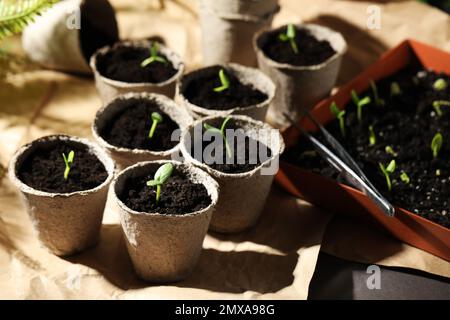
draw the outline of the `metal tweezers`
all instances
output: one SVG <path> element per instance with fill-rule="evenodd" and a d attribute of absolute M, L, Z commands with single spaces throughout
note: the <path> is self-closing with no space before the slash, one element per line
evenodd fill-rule
<path fill-rule="evenodd" d="M 331 150 L 296 123 L 290 116 L 285 113 L 283 113 L 287 120 L 309 140 L 313 145 L 318 153 L 343 176 L 346 181 L 369 197 L 369 198 L 387 216 L 392 217 L 395 215 L 395 210 L 392 204 L 376 189 L 363 172 L 356 162 L 340 143 L 318 122 L 316 118 L 307 111 L 303 113 L 317 126 L 324 136 L 329 145 L 335 152 Z"/>

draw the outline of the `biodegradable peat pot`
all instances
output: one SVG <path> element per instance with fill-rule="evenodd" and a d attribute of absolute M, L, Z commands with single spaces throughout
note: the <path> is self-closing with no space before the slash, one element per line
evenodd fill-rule
<path fill-rule="evenodd" d="M 96 244 L 98 240 L 109 185 L 113 177 L 114 169 L 114 163 L 101 148 L 84 139 L 62 135 L 54 135 L 38 139 L 20 148 L 11 159 L 9 170 L 9 176 L 14 185 L 20 190 L 28 213 L 41 243 L 53 253 L 59 256 L 66 256 L 74 254 Z M 56 148 L 71 149 L 75 151 L 75 159 L 68 180 L 64 181 L 63 174 L 65 166 L 60 152 Z M 60 181 L 73 185 L 92 186 L 83 190 L 67 192 L 49 191 L 50 186 L 58 183 L 56 175 L 61 176 Z M 39 172 L 49 178 L 38 189 L 23 181 L 29 179 Z M 54 157 L 44 161 L 36 157 L 49 152 L 54 152 Z M 40 162 L 41 168 L 30 171 L 29 164 Z M 34 184 L 39 183 L 39 176 L 35 179 L 31 178 Z M 59 160 L 55 167 L 51 164 Z M 77 160 L 84 159 L 81 163 Z"/>
<path fill-rule="evenodd" d="M 179 143 L 170 139 L 175 130 L 182 130 L 192 123 L 193 119 L 186 110 L 178 105 L 172 100 L 160 94 L 138 93 L 129 93 L 117 97 L 112 101 L 100 109 L 97 113 L 92 126 L 93 135 L 96 140 L 114 160 L 119 170 L 123 169 L 138 162 L 145 161 L 169 159 L 174 155 L 179 153 Z M 148 134 L 152 123 L 151 114 L 154 110 L 163 116 L 163 123 L 157 125 L 153 139 L 148 139 Z M 148 148 L 144 148 L 147 142 L 152 143 L 155 139 L 157 143 L 164 143 L 164 145 L 158 145 L 158 150 L 152 149 L 150 143 Z M 124 137 L 128 140 L 121 140 L 119 145 L 114 142 Z M 115 124 L 112 132 L 111 128 L 113 120 Z M 121 115 L 119 120 L 116 116 Z M 143 139 L 138 139 L 141 135 Z M 167 149 L 163 146 L 167 144 Z M 129 136 L 126 133 L 131 132 Z M 125 123 L 121 125 L 120 122 Z"/>
<path fill-rule="evenodd" d="M 115 43 L 120 38 L 114 10 L 107 0 L 66 0 L 55 4 L 41 16 L 36 18 L 34 22 L 23 31 L 22 42 L 24 50 L 30 59 L 48 68 L 70 72 L 90 74 L 89 61 L 90 57 L 98 48 Z"/>
<path fill-rule="evenodd" d="M 161 44 L 157 43 L 159 55 L 165 58 L 168 64 L 164 64 L 159 62 L 155 62 L 145 67 L 141 67 L 140 63 L 150 56 L 150 48 L 154 45 L 152 41 L 141 40 L 137 41 L 125 41 L 117 43 L 112 46 L 107 46 L 100 49 L 91 57 L 90 66 L 94 73 L 95 77 L 96 87 L 104 104 L 121 94 L 132 92 L 137 92 L 158 93 L 173 98 L 175 94 L 176 81 L 184 73 L 184 64 L 178 54 Z M 160 70 L 163 66 L 166 70 Z"/>
<path fill-rule="evenodd" d="M 267 118 L 268 122 L 277 127 L 285 127 L 289 124 L 282 114 L 287 113 L 294 119 L 298 119 L 303 109 L 309 110 L 320 100 L 328 96 L 335 84 L 341 64 L 342 58 L 347 49 L 346 43 L 341 34 L 328 28 L 312 24 L 303 24 L 296 27 L 303 28 L 309 31 L 311 35 L 318 40 L 326 40 L 335 52 L 334 54 L 324 61 L 318 64 L 301 66 L 278 62 L 270 58 L 263 49 L 272 37 L 282 33 L 286 27 L 281 27 L 271 30 L 262 31 L 255 36 L 253 43 L 257 55 L 259 68 L 273 80 L 277 87 L 277 93 L 268 111 Z M 300 46 L 299 50 L 303 50 Z"/>
<path fill-rule="evenodd" d="M 201 252 L 203 240 L 207 232 L 211 216 L 218 199 L 218 184 L 205 172 L 190 165 L 172 161 L 153 161 L 139 163 L 130 167 L 118 174 L 112 185 L 113 193 L 113 198 L 119 208 L 120 218 L 129 254 L 137 274 L 145 280 L 155 282 L 172 282 L 182 280 L 190 274 L 195 266 Z M 129 199 L 130 188 L 135 188 L 136 184 L 143 184 L 146 190 L 153 190 L 145 184 L 145 179 L 152 179 L 156 170 L 165 163 L 173 163 L 174 171 L 168 181 L 178 172 L 186 181 L 177 186 L 162 186 L 160 203 L 164 202 L 164 193 L 171 192 L 170 197 L 175 198 L 180 195 L 187 198 L 177 203 L 169 204 L 164 213 L 139 211 L 131 209 L 126 203 L 124 196 Z M 191 212 L 177 212 L 175 206 L 179 203 L 191 200 L 195 195 L 199 195 L 199 190 L 188 195 L 183 195 L 187 188 L 193 188 L 188 183 L 196 184 L 198 188 L 203 189 L 203 197 L 208 197 L 208 204 L 202 204 L 201 208 Z M 150 194 L 143 198 L 150 206 L 154 198 Z M 198 187 L 199 183 L 203 187 Z"/>
<path fill-rule="evenodd" d="M 404 208 L 396 206 L 395 217 L 387 217 L 366 195 L 352 187 L 293 164 L 292 161 L 281 161 L 280 170 L 276 178 L 278 183 L 294 196 L 303 198 L 316 205 L 332 211 L 348 215 L 372 224 L 404 242 L 433 254 L 450 262 L 450 230 L 442 225 L 422 217 Z M 343 87 L 333 96 L 320 102 L 311 112 L 325 126 L 335 119 L 328 108 L 333 100 L 342 108 L 350 102 L 350 91 L 354 90 L 360 94 L 364 91 L 370 90 L 370 81 L 379 81 L 395 74 L 404 67 L 418 65 L 428 69 L 447 74 L 447 79 L 450 72 L 450 57 L 449 53 L 412 40 L 407 40 L 383 55 L 380 59 Z M 396 171 L 393 176 L 394 195 L 400 195 L 399 189 L 395 189 L 395 182 L 399 186 L 402 182 L 397 175 L 406 168 L 402 166 L 403 152 L 409 151 L 412 159 L 422 150 L 397 150 L 399 159 Z M 293 126 L 282 133 L 288 146 L 286 154 L 302 140 L 300 134 Z M 433 109 L 430 101 L 429 105 L 424 103 L 423 115 L 414 121 L 418 123 L 431 116 Z M 298 124 L 308 131 L 313 131 L 317 130 L 310 121 L 304 120 Z M 411 175 L 411 186 L 417 186 L 418 181 L 412 170 L 406 174 Z M 440 209 L 448 197 L 445 192 L 432 194 L 442 197 Z M 443 179 L 448 179 L 448 168 L 442 168 Z M 421 189 L 426 196 L 430 189 L 424 184 Z M 421 173 L 430 170 L 420 166 L 420 161 L 417 165 Z M 409 140 L 413 141 L 419 135 L 417 129 Z M 385 98 L 382 94 L 389 91 L 379 87 L 380 97 Z M 398 104 L 403 107 L 412 108 L 411 104 Z M 421 84 L 414 92 L 426 87 Z M 400 130 L 401 135 L 412 135 Z M 448 145 L 443 147 L 442 152 L 448 150 Z M 370 175 L 375 173 L 366 170 L 366 174 Z M 376 175 L 372 181 L 377 185 Z M 372 108 L 376 106 L 370 105 L 363 108 Z M 429 141 L 424 148 L 429 149 Z M 421 100 L 414 98 L 413 103 Z M 399 132 L 398 128 L 394 127 L 394 131 Z M 444 118 L 446 111 L 442 108 Z M 444 136 L 448 131 L 442 130 Z M 381 110 L 380 115 L 387 113 Z M 437 213 L 438 207 L 432 210 Z M 418 205 L 421 201 L 416 197 Z M 420 212 L 426 214 L 431 214 L 431 212 Z M 385 181 L 381 176 L 379 181 Z M 377 186 L 382 192 L 386 191 Z M 382 140 L 387 139 L 384 134 Z M 445 94 L 444 91 L 436 94 Z M 377 159 L 373 159 L 376 165 Z M 409 85 L 402 82 L 402 85 Z"/>
<path fill-rule="evenodd" d="M 266 116 L 267 110 L 275 95 L 276 88 L 273 82 L 267 76 L 257 69 L 230 63 L 231 64 L 220 65 L 203 68 L 193 71 L 183 76 L 177 84 L 176 97 L 176 101 L 187 109 L 192 114 L 194 118 L 199 118 L 207 116 L 225 116 L 231 114 L 236 114 L 245 115 L 263 122 Z M 222 92 L 214 92 L 214 88 L 220 85 L 218 73 L 223 68 L 230 81 L 230 88 Z"/>
<path fill-rule="evenodd" d="M 219 171 L 220 166 L 206 164 L 202 160 L 202 155 L 198 158 L 197 147 L 202 140 L 202 127 L 204 123 L 220 128 L 224 117 L 206 117 L 191 124 L 182 135 L 181 144 L 181 151 L 186 162 L 191 163 L 206 171 L 220 184 L 220 197 L 211 222 L 210 230 L 225 233 L 233 233 L 242 231 L 251 227 L 256 223 L 261 213 L 272 184 L 274 176 L 278 170 L 278 159 L 284 148 L 284 143 L 279 131 L 262 122 L 254 120 L 245 116 L 230 116 L 230 120 L 227 125 L 227 129 L 242 129 L 246 137 L 252 138 L 243 145 L 235 144 L 234 154 L 240 150 L 246 150 L 247 146 L 251 146 L 250 141 L 258 142 L 258 149 L 251 149 L 242 155 L 247 159 L 260 152 L 260 147 L 268 146 L 272 154 L 267 153 L 256 163 L 247 167 L 250 162 L 246 159 L 246 169 L 238 166 L 230 170 Z M 203 145 L 203 149 L 208 143 Z"/>
<path fill-rule="evenodd" d="M 204 63 L 206 65 L 218 64 L 234 62 L 250 66 L 256 66 L 256 57 L 252 48 L 252 39 L 256 32 L 271 25 L 274 15 L 279 11 L 278 0 L 200 0 L 199 7 L 200 24 L 202 32 L 202 47 Z"/>

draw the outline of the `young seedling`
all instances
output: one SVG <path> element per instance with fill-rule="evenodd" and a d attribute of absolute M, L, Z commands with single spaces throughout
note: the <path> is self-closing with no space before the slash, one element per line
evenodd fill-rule
<path fill-rule="evenodd" d="M 376 84 L 372 79 L 370 82 L 370 84 L 375 101 L 375 104 L 380 107 L 385 105 L 385 101 L 379 97 L 378 90 Z"/>
<path fill-rule="evenodd" d="M 223 69 L 222 68 L 219 72 L 219 77 L 221 84 L 221 86 L 214 88 L 214 91 L 217 92 L 221 92 L 228 89 L 230 85 L 229 80 L 225 73 Z"/>
<path fill-rule="evenodd" d="M 160 199 L 161 193 L 161 188 L 164 183 L 168 180 L 171 175 L 173 171 L 173 166 L 171 163 L 167 163 L 159 167 L 154 176 L 154 179 L 152 180 L 147 181 L 147 186 L 151 187 L 155 187 L 156 185 L 156 203 L 158 203 Z"/>
<path fill-rule="evenodd" d="M 67 180 L 72 166 L 74 162 L 75 153 L 72 149 L 68 154 L 67 157 L 63 152 L 62 155 L 64 160 L 65 166 L 64 176 L 64 180 Z"/>
<path fill-rule="evenodd" d="M 386 183 L 389 191 L 393 190 L 392 189 L 392 185 L 390 175 L 394 172 L 396 168 L 396 164 L 395 160 L 391 160 L 387 167 L 386 167 L 381 163 L 379 163 L 380 170 L 381 170 L 386 179 Z"/>
<path fill-rule="evenodd" d="M 353 101 L 357 107 L 357 118 L 360 123 L 362 120 L 362 107 L 370 103 L 371 102 L 371 98 L 369 96 L 363 97 L 365 98 L 360 99 L 355 90 L 352 90 L 351 92 L 351 96 Z"/>
<path fill-rule="evenodd" d="M 151 64 L 152 63 L 157 62 L 165 64 L 167 64 L 167 60 L 163 57 L 158 55 L 158 44 L 155 42 L 153 42 L 151 47 L 150 50 L 150 57 L 142 61 L 140 66 L 143 68 Z"/>
<path fill-rule="evenodd" d="M 385 148 L 385 152 L 388 154 L 392 155 L 393 157 L 397 157 L 398 155 L 398 153 L 394 151 L 394 149 L 390 146 L 386 146 Z"/>
<path fill-rule="evenodd" d="M 447 87 L 447 83 L 444 79 L 440 78 L 433 83 L 433 88 L 438 91 L 441 91 L 446 89 Z"/>
<path fill-rule="evenodd" d="M 410 183 L 410 179 L 408 175 L 407 176 L 406 172 L 402 171 L 400 175 L 400 177 L 401 181 L 405 183 L 405 184 L 409 184 Z"/>
<path fill-rule="evenodd" d="M 442 175 L 441 174 L 441 170 L 439 169 L 438 169 L 435 171 L 435 175 L 438 176 Z"/>
<path fill-rule="evenodd" d="M 163 121 L 163 117 L 157 112 L 152 112 L 151 116 L 152 122 L 152 124 L 149 133 L 148 137 L 151 139 L 153 136 L 156 129 L 157 125 Z"/>
<path fill-rule="evenodd" d="M 229 144 L 226 138 L 225 132 L 226 126 L 229 121 L 231 118 L 232 117 L 228 117 L 226 118 L 225 118 L 221 125 L 220 129 L 214 127 L 206 123 L 204 123 L 204 127 L 207 131 L 219 133 L 221 136 L 225 144 L 226 149 L 226 153 L 229 158 L 231 158 L 232 154 L 232 152 Z"/>
<path fill-rule="evenodd" d="M 330 111 L 335 115 L 339 122 L 339 125 L 342 136 L 345 137 L 346 132 L 345 131 L 345 117 L 344 119 L 345 114 L 345 110 L 340 110 L 335 102 L 332 102 L 331 106 L 330 104 Z"/>
<path fill-rule="evenodd" d="M 443 137 L 441 133 L 436 133 L 432 140 L 431 145 L 431 149 L 433 154 L 433 158 L 437 158 L 442 147 L 443 143 Z"/>
<path fill-rule="evenodd" d="M 441 108 L 442 106 L 446 106 L 450 107 L 450 101 L 442 100 L 436 100 L 438 101 L 433 101 L 432 105 L 433 105 L 434 110 L 435 110 L 438 117 L 441 117 L 443 113 Z"/>
<path fill-rule="evenodd" d="M 398 83 L 396 82 L 392 82 L 390 88 L 390 94 L 391 96 L 400 95 L 402 92 L 400 87 Z"/>
<path fill-rule="evenodd" d="M 374 132 L 373 126 L 369 126 L 369 145 L 372 146 L 376 144 L 376 136 Z"/>
<path fill-rule="evenodd" d="M 294 25 L 292 24 L 288 24 L 287 26 L 286 33 L 279 34 L 279 39 L 284 42 L 289 41 L 290 44 L 295 54 L 298 54 L 299 51 L 295 40 L 296 36 L 296 29 Z"/>

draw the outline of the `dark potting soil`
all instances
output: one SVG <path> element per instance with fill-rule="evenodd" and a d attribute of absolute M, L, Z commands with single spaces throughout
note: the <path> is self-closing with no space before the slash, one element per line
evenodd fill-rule
<path fill-rule="evenodd" d="M 120 200 L 127 206 L 133 210 L 141 212 L 168 214 L 174 214 L 181 215 L 198 211 L 207 207 L 211 204 L 211 198 L 208 194 L 207 190 L 203 184 L 198 184 L 191 181 L 182 173 L 174 169 L 171 176 L 161 188 L 160 200 L 156 204 L 156 187 L 150 187 L 146 185 L 147 181 L 152 180 L 157 169 L 156 167 L 154 171 L 145 176 L 130 178 L 125 182 L 124 188 L 122 194 L 118 195 Z"/>
<path fill-rule="evenodd" d="M 98 57 L 97 63 L 97 67 L 100 74 L 107 78 L 119 81 L 133 83 L 159 83 L 167 80 L 174 76 L 177 72 L 172 63 L 168 60 L 166 56 L 161 53 L 157 55 L 166 59 L 167 63 L 157 62 L 158 61 L 151 63 L 145 67 L 141 67 L 141 62 L 150 57 L 150 47 L 148 48 L 130 47 L 118 45 L 112 50 L 103 55 Z"/>
<path fill-rule="evenodd" d="M 107 179 L 108 174 L 104 166 L 95 155 L 89 152 L 87 148 L 81 145 L 75 146 L 61 142 L 49 148 L 38 148 L 26 158 L 19 169 L 18 175 L 20 180 L 29 186 L 35 189 L 47 192 L 60 193 L 68 193 L 72 192 L 92 189 L 103 183 Z M 75 153 L 74 161 L 67 180 L 64 179 L 65 163 L 62 154 L 68 155 L 72 149 Z"/>
<path fill-rule="evenodd" d="M 178 124 L 172 120 L 169 116 L 163 112 L 152 102 L 144 99 L 133 98 L 131 99 L 122 99 L 114 101 L 113 104 L 118 104 L 124 107 L 122 111 L 117 113 L 100 132 L 100 135 L 109 143 L 114 146 L 132 149 L 138 149 L 156 151 L 161 151 L 168 150 L 176 146 L 179 141 L 171 141 L 171 137 L 174 130 L 179 129 Z M 157 112 L 162 116 L 163 121 L 157 125 L 156 129 L 152 138 L 148 137 L 152 124 L 151 113 Z"/>
<path fill-rule="evenodd" d="M 298 53 L 295 53 L 289 41 L 281 41 L 278 36 L 282 33 L 286 33 L 286 27 L 279 32 L 271 32 L 268 39 L 261 49 L 267 56 L 273 60 L 281 63 L 285 63 L 297 66 L 310 66 L 319 64 L 325 61 L 335 54 L 336 52 L 331 46 L 329 42 L 325 40 L 319 40 L 312 35 L 309 30 L 302 28 L 296 28 L 296 35 L 295 39 L 298 49 Z"/>
<path fill-rule="evenodd" d="M 356 160 L 367 176 L 382 193 L 394 204 L 435 222 L 450 229 L 450 107 L 442 106 L 442 116 L 438 116 L 432 105 L 433 101 L 442 100 L 450 101 L 450 76 L 411 66 L 377 83 L 380 98 L 385 102 L 380 105 L 376 104 L 373 91 L 369 89 L 358 96 L 371 96 L 372 103 L 363 107 L 363 116 L 361 124 L 357 121 L 355 104 L 351 101 L 346 107 L 345 121 L 346 133 L 344 138 L 340 132 L 338 121 L 334 119 L 326 128 L 332 133 Z M 313 149 L 307 141 L 302 140 L 297 146 L 286 151 L 283 156 L 284 160 L 337 180 L 337 174 Z M 397 168 L 391 176 L 392 190 L 388 190 L 386 180 L 379 167 L 379 162 L 386 166 L 393 158 L 396 162 Z M 433 158 L 431 143 L 434 135 L 439 132 L 443 135 L 443 145 L 437 158 Z M 437 90 L 432 87 L 437 78 L 445 79 L 448 87 L 444 90 Z M 392 82 L 397 82 L 401 89 L 401 94 L 392 96 L 389 91 Z M 377 144 L 369 146 L 369 126 L 373 126 Z M 403 182 L 400 177 L 403 171 L 411 178 L 409 183 Z M 387 145 L 391 147 L 396 155 L 386 152 Z"/>
<path fill-rule="evenodd" d="M 81 4 L 81 13 L 80 18 L 81 22 L 81 26 L 79 33 L 81 48 L 86 61 L 89 62 L 90 57 L 94 54 L 96 50 L 107 45 L 111 45 L 119 40 L 118 28 L 114 10 L 110 4 L 106 1 L 83 1 Z"/>
<path fill-rule="evenodd" d="M 219 77 L 219 71 L 223 68 L 219 66 L 213 66 L 202 70 L 202 71 L 197 78 L 193 79 L 184 90 L 183 94 L 190 103 L 207 109 L 220 110 L 227 110 L 239 107 L 249 107 L 261 103 L 267 99 L 267 95 L 251 85 L 242 83 L 231 70 L 224 68 L 224 74 L 228 77 L 230 85 L 229 88 L 221 92 L 215 92 L 214 88 L 220 87 L 221 83 Z"/>
<path fill-rule="evenodd" d="M 206 164 L 213 169 L 226 173 L 233 174 L 242 173 L 250 171 L 257 167 L 272 157 L 272 152 L 269 147 L 248 136 L 240 129 L 242 131 L 242 135 L 238 139 L 234 139 L 234 146 L 232 145 L 232 141 L 229 141 L 230 148 L 232 149 L 231 158 L 227 156 L 225 144 L 222 137 L 218 134 L 210 138 L 205 138 L 205 132 L 204 128 L 202 133 L 203 137 L 202 141 L 196 140 L 191 146 L 190 154 L 199 161 Z M 215 150 L 210 150 L 215 142 L 217 141 L 220 152 L 218 156 L 218 162 L 215 158 L 216 153 Z M 231 123 L 231 119 L 226 128 L 235 130 L 240 128 Z M 208 151 L 204 152 L 207 147 Z M 261 149 L 262 155 L 259 154 Z M 208 159 L 210 154 L 211 160 Z M 201 155 L 199 152 L 201 149 Z"/>

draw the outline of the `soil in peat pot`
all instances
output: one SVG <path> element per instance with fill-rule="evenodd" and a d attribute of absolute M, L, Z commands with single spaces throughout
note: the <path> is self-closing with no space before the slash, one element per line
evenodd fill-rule
<path fill-rule="evenodd" d="M 438 116 L 433 106 L 433 101 L 450 101 L 450 76 L 423 69 L 418 62 L 376 83 L 379 97 L 383 101 L 376 102 L 374 91 L 370 88 L 358 96 L 361 97 L 369 96 L 373 102 L 363 107 L 361 124 L 357 119 L 356 106 L 352 101 L 346 106 L 345 122 L 346 134 L 343 138 L 337 119 L 328 124 L 327 128 L 356 160 L 368 177 L 381 192 L 394 204 L 435 222 L 450 229 L 450 107 L 442 106 L 442 115 Z M 282 159 L 327 177 L 337 179 L 337 174 L 314 150 L 311 144 L 302 139 L 297 146 L 286 151 Z M 379 167 L 379 162 L 387 166 L 391 160 L 396 160 L 396 171 L 391 175 L 392 191 L 388 190 L 386 180 Z M 438 156 L 434 159 L 430 143 L 438 131 L 443 137 L 443 144 Z M 447 85 L 446 89 L 436 90 L 433 85 L 437 79 L 443 79 Z M 377 143 L 369 145 L 369 126 L 373 127 Z M 397 94 L 391 94 L 391 85 L 396 82 L 402 91 Z M 403 171 L 410 178 L 409 183 L 400 178 Z M 316 138 L 322 139 L 320 135 Z"/>
<path fill-rule="evenodd" d="M 312 35 L 308 29 L 304 28 L 296 28 L 296 35 L 295 40 L 298 49 L 298 53 L 295 53 L 289 41 L 281 41 L 278 36 L 282 33 L 286 34 L 287 26 L 279 32 L 273 32 L 269 33 L 269 37 L 265 44 L 261 48 L 266 55 L 271 59 L 280 63 L 284 63 L 297 66 L 308 66 L 317 65 L 325 61 L 335 54 L 336 52 L 331 46 L 329 42 L 325 40 L 318 40 Z"/>
<path fill-rule="evenodd" d="M 203 69 L 199 76 L 191 81 L 184 90 L 183 94 L 190 103 L 207 109 L 220 110 L 227 110 L 239 107 L 249 107 L 261 103 L 267 99 L 267 95 L 249 84 L 242 83 L 233 72 L 232 70 L 218 66 L 214 66 Z M 221 83 L 219 77 L 219 72 L 222 68 L 229 81 L 230 86 L 226 90 L 219 92 L 214 91 L 214 88 L 220 87 Z"/>
<path fill-rule="evenodd" d="M 131 83 L 158 83 L 163 82 L 173 77 L 177 72 L 172 63 L 168 60 L 166 56 L 159 51 L 158 56 L 162 57 L 168 62 L 166 63 L 158 62 L 158 61 L 151 63 L 145 67 L 141 67 L 141 63 L 150 56 L 150 48 L 132 47 L 118 45 L 103 55 L 99 55 L 97 59 L 97 68 L 101 75 L 105 77 L 113 80 Z"/>
<path fill-rule="evenodd" d="M 102 138 L 112 145 L 125 148 L 158 151 L 169 150 L 177 145 L 179 141 L 172 141 L 171 138 L 173 131 L 179 128 L 178 124 L 171 119 L 168 115 L 160 110 L 152 101 L 136 98 L 129 99 L 120 99 L 116 100 L 111 104 L 119 104 L 124 108 L 114 116 L 101 130 L 100 134 Z M 164 120 L 157 125 L 152 138 L 149 138 L 149 132 L 153 122 L 151 116 L 152 112 L 158 112 Z"/>
<path fill-rule="evenodd" d="M 205 136 L 205 132 L 204 128 L 202 133 L 203 137 L 202 141 L 197 140 L 191 145 L 190 154 L 199 161 L 206 164 L 213 169 L 230 174 L 244 173 L 252 170 L 271 158 L 272 152 L 270 148 L 264 144 L 246 135 L 242 131 L 242 136 L 234 139 L 234 143 L 229 141 L 230 148 L 232 149 L 231 158 L 228 157 L 226 151 L 226 146 L 221 136 L 215 134 L 209 139 Z M 204 155 L 209 155 L 210 153 L 211 144 L 216 143 L 217 140 L 221 149 L 221 161 L 209 161 L 209 159 L 205 159 Z M 227 126 L 227 129 L 238 130 L 239 128 L 233 124 L 231 119 Z M 215 150 L 211 150 L 211 158 L 215 160 Z M 204 152 L 207 147 L 208 151 Z"/>
<path fill-rule="evenodd" d="M 92 189 L 103 183 L 107 179 L 108 174 L 104 166 L 95 155 L 88 151 L 87 147 L 80 145 L 79 146 L 69 145 L 63 142 L 59 142 L 50 148 L 42 147 L 37 149 L 26 158 L 19 169 L 18 174 L 20 180 L 27 185 L 37 190 L 54 193 L 67 193 Z M 65 163 L 62 154 L 68 155 L 72 149 L 75 154 L 74 161 L 67 180 L 64 179 Z"/>
<path fill-rule="evenodd" d="M 129 177 L 125 182 L 122 194 L 118 195 L 119 199 L 128 207 L 133 210 L 140 212 L 181 215 L 195 212 L 208 207 L 211 203 L 211 198 L 203 184 L 194 183 L 184 174 L 180 172 L 175 168 L 167 182 L 162 185 L 161 189 L 160 200 L 156 204 L 156 188 L 147 186 L 146 181 L 153 180 L 157 167 L 154 172 L 150 172 L 147 176 Z"/>

